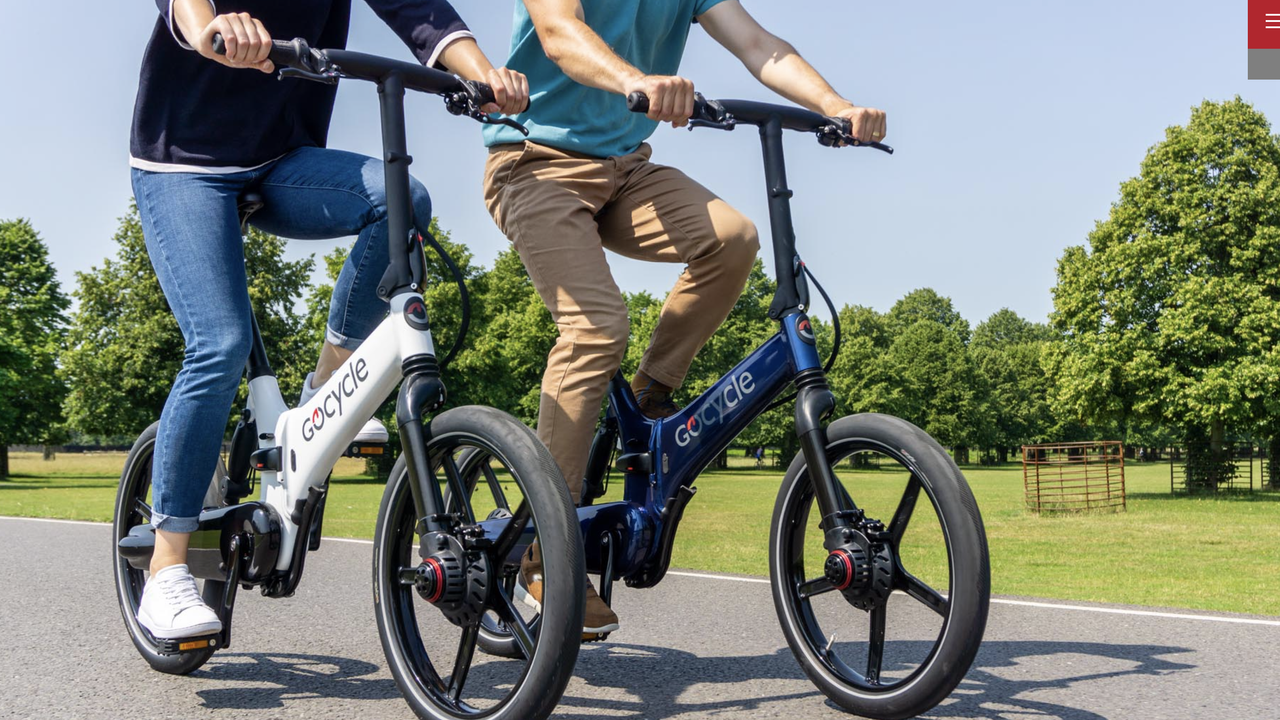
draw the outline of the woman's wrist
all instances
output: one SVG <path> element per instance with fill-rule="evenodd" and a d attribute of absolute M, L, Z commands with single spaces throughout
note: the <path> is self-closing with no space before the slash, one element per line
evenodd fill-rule
<path fill-rule="evenodd" d="M 215 17 L 215 10 L 211 0 L 173 0 L 171 7 L 171 21 L 181 34 L 184 41 L 189 45 L 194 47 L 203 31 Z"/>

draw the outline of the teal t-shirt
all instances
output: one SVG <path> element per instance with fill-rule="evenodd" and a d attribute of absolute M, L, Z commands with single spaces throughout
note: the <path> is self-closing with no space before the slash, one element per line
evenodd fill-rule
<path fill-rule="evenodd" d="M 620 156 L 635 151 L 658 126 L 642 114 L 629 112 L 621 95 L 581 85 L 564 74 L 546 55 L 522 0 L 516 0 L 511 53 L 507 66 L 527 75 L 531 94 L 530 109 L 514 117 L 531 131 L 527 139 L 537 143 L 598 157 Z M 693 19 L 725 0 L 582 0 L 585 22 L 622 58 L 646 74 L 673 75 L 677 73 Z M 520 142 L 526 138 L 514 129 L 503 126 L 484 127 L 485 146 Z"/>

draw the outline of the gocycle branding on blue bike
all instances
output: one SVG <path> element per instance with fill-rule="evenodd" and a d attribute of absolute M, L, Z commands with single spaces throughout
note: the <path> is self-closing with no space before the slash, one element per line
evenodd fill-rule
<path fill-rule="evenodd" d="M 343 415 L 343 399 L 353 395 L 363 382 L 367 380 L 369 376 L 365 360 L 358 359 L 353 363 L 348 365 L 347 371 L 342 377 L 337 388 L 326 395 L 319 406 L 312 412 L 311 416 L 304 420 L 301 427 L 303 437 L 308 443 L 314 438 L 316 433 L 324 427 L 326 418 L 339 417 Z M 335 404 L 337 409 L 332 409 Z"/>
<path fill-rule="evenodd" d="M 699 436 L 704 428 L 718 424 L 727 418 L 745 397 L 751 394 L 756 388 L 751 372 L 744 372 L 738 375 L 733 376 L 722 392 L 710 398 L 690 418 L 686 423 L 675 430 L 676 443 L 681 447 L 687 446 Z M 736 392 L 736 397 L 730 395 Z"/>

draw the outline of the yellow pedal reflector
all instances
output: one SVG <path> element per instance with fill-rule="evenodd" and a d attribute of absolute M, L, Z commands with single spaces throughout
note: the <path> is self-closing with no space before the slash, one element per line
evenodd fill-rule
<path fill-rule="evenodd" d="M 198 640 L 180 643 L 178 647 L 179 651 L 186 651 L 207 648 L 210 644 L 210 639 L 204 639 L 202 640 Z"/>

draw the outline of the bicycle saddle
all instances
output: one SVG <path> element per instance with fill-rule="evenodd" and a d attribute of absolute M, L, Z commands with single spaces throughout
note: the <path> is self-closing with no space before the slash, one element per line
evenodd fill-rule
<path fill-rule="evenodd" d="M 265 205 L 265 201 L 260 193 L 253 191 L 248 191 L 239 196 L 237 203 L 237 208 L 240 222 L 243 227 L 251 215 L 260 209 Z"/>

